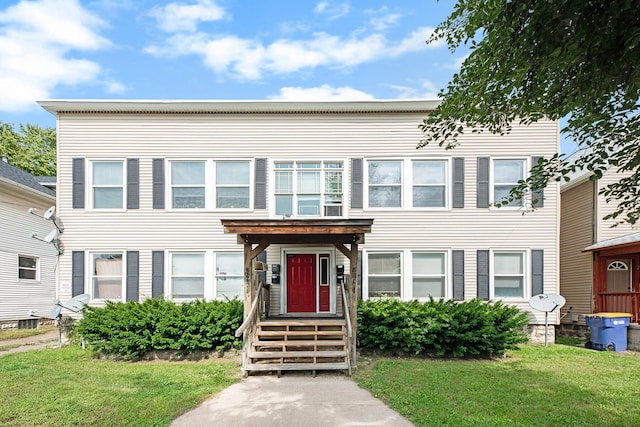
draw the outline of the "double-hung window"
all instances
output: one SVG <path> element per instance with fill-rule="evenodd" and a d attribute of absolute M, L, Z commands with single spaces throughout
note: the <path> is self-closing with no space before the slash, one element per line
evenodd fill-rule
<path fill-rule="evenodd" d="M 91 164 L 92 168 L 91 181 L 92 185 L 91 189 L 92 205 L 94 209 L 123 209 L 125 193 L 124 188 L 125 177 L 124 176 L 124 161 L 93 161 Z"/>
<path fill-rule="evenodd" d="M 38 267 L 39 263 L 37 257 L 28 256 L 22 255 L 18 255 L 18 278 L 28 280 L 38 280 Z"/>
<path fill-rule="evenodd" d="M 412 255 L 412 294 L 413 298 L 423 299 L 431 297 L 436 298 L 446 298 L 446 273 L 447 269 L 446 264 L 446 257 L 444 252 L 414 252 Z"/>
<path fill-rule="evenodd" d="M 442 208 L 446 207 L 447 195 L 447 160 L 417 160 L 413 162 L 412 174 L 413 176 L 413 208 Z"/>
<path fill-rule="evenodd" d="M 170 174 L 171 184 L 171 198 L 172 208 L 179 209 L 205 208 L 206 198 L 206 163 L 203 161 L 172 161 Z"/>
<path fill-rule="evenodd" d="M 517 299 L 525 298 L 527 290 L 526 274 L 527 268 L 526 259 L 526 251 L 493 251 L 492 266 L 492 298 Z"/>
<path fill-rule="evenodd" d="M 215 161 L 216 173 L 216 183 L 215 192 L 216 208 L 221 209 L 248 209 L 250 206 L 250 161 Z"/>
<path fill-rule="evenodd" d="M 124 293 L 124 276 L 123 253 L 119 252 L 113 253 L 91 253 L 91 287 L 90 292 L 93 299 L 98 299 L 122 301 Z"/>
<path fill-rule="evenodd" d="M 493 189 L 492 193 L 493 203 L 498 203 L 508 197 L 511 190 L 519 184 L 517 183 L 525 178 L 527 163 L 525 159 L 493 159 Z M 519 207 L 523 206 L 523 199 L 510 201 L 506 206 L 513 207 Z"/>
<path fill-rule="evenodd" d="M 370 161 L 368 164 L 368 203 L 369 207 L 382 208 L 397 208 L 402 206 L 402 161 Z"/>
<path fill-rule="evenodd" d="M 205 253 L 172 253 L 170 262 L 171 270 L 171 297 L 175 299 L 181 299 L 204 298 L 205 270 Z"/>
<path fill-rule="evenodd" d="M 339 161 L 276 161 L 274 165 L 275 182 L 274 186 L 275 200 L 275 216 L 307 217 L 342 216 L 343 184 L 343 163 Z"/>
<path fill-rule="evenodd" d="M 215 252 L 211 250 L 198 250 L 194 251 L 178 251 L 169 253 L 169 280 L 167 293 L 173 299 L 179 300 L 196 299 L 225 299 L 242 298 L 244 286 L 244 258 L 242 252 Z"/>
<path fill-rule="evenodd" d="M 369 253 L 367 258 L 368 284 L 368 297 L 388 296 L 393 297 L 400 297 L 401 293 L 402 265 L 400 252 L 392 252 L 388 253 Z"/>
<path fill-rule="evenodd" d="M 241 299 L 243 295 L 244 283 L 244 258 L 242 253 L 227 253 L 221 252 L 215 254 L 215 269 L 216 299 L 230 299 L 237 298 Z"/>

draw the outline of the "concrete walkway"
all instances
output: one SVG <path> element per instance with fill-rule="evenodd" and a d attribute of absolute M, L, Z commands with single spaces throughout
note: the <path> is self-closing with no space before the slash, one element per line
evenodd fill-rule
<path fill-rule="evenodd" d="M 45 333 L 23 338 L 0 341 L 0 357 L 9 354 L 28 351 L 31 350 L 48 347 L 59 347 L 59 333 L 56 329 Z"/>
<path fill-rule="evenodd" d="M 323 373 L 314 378 L 308 375 L 286 373 L 280 378 L 270 375 L 251 376 L 224 390 L 195 409 L 174 420 L 171 427 L 221 426 L 248 427 L 283 427 L 287 426 L 314 427 L 326 426 L 339 427 L 347 426 L 388 427 L 409 427 L 413 425 L 406 419 L 388 407 L 369 392 L 358 387 L 354 381 L 345 376 Z"/>

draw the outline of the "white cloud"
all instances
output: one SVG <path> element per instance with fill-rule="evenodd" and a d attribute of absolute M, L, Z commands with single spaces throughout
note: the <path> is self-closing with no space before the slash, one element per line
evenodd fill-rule
<path fill-rule="evenodd" d="M 326 15 L 328 19 L 333 20 L 340 18 L 347 15 L 350 11 L 350 7 L 348 3 L 342 3 L 333 5 L 326 1 L 322 1 L 317 4 L 314 10 L 316 13 Z"/>
<path fill-rule="evenodd" d="M 438 99 L 438 90 L 437 86 L 430 81 L 426 80 L 423 80 L 418 87 L 413 86 L 387 85 L 398 93 L 394 98 L 403 99 Z"/>
<path fill-rule="evenodd" d="M 110 42 L 101 36 L 96 30 L 106 25 L 101 19 L 82 8 L 77 0 L 51 0 L 22 1 L 0 12 L 0 110 L 13 112 L 26 111 L 35 107 L 34 100 L 46 98 L 57 85 L 64 84 L 72 85 L 94 81 L 101 72 L 100 64 L 84 59 L 73 59 L 68 57 L 69 52 L 78 50 L 83 51 L 98 50 L 109 46 Z"/>
<path fill-rule="evenodd" d="M 178 3 L 170 3 L 162 7 L 156 7 L 151 10 L 150 15 L 156 19 L 161 30 L 168 32 L 176 32 L 183 31 L 192 32 L 196 31 L 198 23 L 203 22 L 222 20 L 226 15 L 225 11 L 211 0 L 197 0 L 194 4 Z"/>
<path fill-rule="evenodd" d="M 396 14 L 389 14 L 383 16 L 371 18 L 370 25 L 376 30 L 380 31 L 384 30 L 393 25 L 395 25 L 401 16 L 402 15 Z"/>
<path fill-rule="evenodd" d="M 195 33 L 191 34 L 179 33 L 166 40 L 164 44 L 146 47 L 145 52 L 160 57 L 176 57 L 184 55 L 197 55 L 202 56 L 204 63 L 218 74 L 231 76 L 239 79 L 254 80 L 262 78 L 264 74 L 289 74 L 318 67 L 341 68 L 351 67 L 371 61 L 399 56 L 411 52 L 441 47 L 440 44 L 426 45 L 425 40 L 434 29 L 425 27 L 413 32 L 406 38 L 398 42 L 389 40 L 383 34 L 355 35 L 345 38 L 321 32 L 313 34 L 312 38 L 305 40 L 280 39 L 266 45 L 258 40 L 240 38 L 233 36 L 216 37 L 205 33 Z"/>
<path fill-rule="evenodd" d="M 340 100 L 342 101 L 371 100 L 375 98 L 371 95 L 350 87 L 333 87 L 325 84 L 318 87 L 307 88 L 297 87 L 284 87 L 280 89 L 280 93 L 269 97 L 269 99 L 276 100 L 301 101 L 317 101 Z"/>

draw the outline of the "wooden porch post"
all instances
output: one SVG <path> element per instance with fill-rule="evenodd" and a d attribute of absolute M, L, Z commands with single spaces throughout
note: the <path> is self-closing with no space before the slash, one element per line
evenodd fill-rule
<path fill-rule="evenodd" d="M 243 319 L 247 318 L 249 314 L 254 294 L 252 276 L 253 278 L 252 263 L 252 244 L 246 242 L 244 245 L 244 302 Z"/>
<path fill-rule="evenodd" d="M 351 360 L 352 367 L 357 365 L 356 345 L 357 339 L 357 304 L 358 300 L 357 295 L 357 283 L 358 261 L 358 243 L 351 243 L 350 260 L 350 270 L 348 287 L 349 299 L 349 311 L 351 314 L 351 327 L 353 335 L 352 337 Z"/>

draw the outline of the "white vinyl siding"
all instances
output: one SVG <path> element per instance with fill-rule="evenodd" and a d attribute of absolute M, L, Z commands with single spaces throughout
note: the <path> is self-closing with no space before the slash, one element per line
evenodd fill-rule
<path fill-rule="evenodd" d="M 90 253 L 90 287 L 89 292 L 92 300 L 104 300 L 123 301 L 125 293 L 124 284 L 124 257 L 122 252 L 111 252 L 109 253 L 95 252 Z"/>
<path fill-rule="evenodd" d="M 120 210 L 124 208 L 125 192 L 124 188 L 125 174 L 124 161 L 91 161 L 91 205 L 93 209 L 113 209 Z"/>

